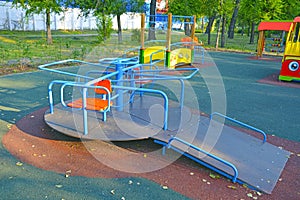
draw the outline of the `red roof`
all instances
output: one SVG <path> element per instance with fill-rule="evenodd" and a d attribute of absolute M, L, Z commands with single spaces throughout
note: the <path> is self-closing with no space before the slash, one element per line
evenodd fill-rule
<path fill-rule="evenodd" d="M 293 22 L 300 22 L 300 16 L 299 16 L 295 18 Z"/>
<path fill-rule="evenodd" d="M 260 31 L 271 30 L 281 30 L 286 31 L 288 32 L 290 28 L 292 22 L 261 22 L 258 27 L 259 32 Z M 300 21 L 300 17 L 296 17 L 294 21 L 297 19 Z"/>

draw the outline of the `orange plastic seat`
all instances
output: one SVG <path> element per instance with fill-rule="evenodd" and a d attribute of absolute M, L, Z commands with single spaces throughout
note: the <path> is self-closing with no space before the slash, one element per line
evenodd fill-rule
<path fill-rule="evenodd" d="M 96 83 L 95 86 L 101 86 L 106 88 L 110 91 L 108 92 L 112 92 L 111 81 L 106 79 L 107 80 L 103 80 Z M 107 94 L 107 91 L 103 89 L 99 88 L 95 88 L 95 93 L 100 94 Z"/>
<path fill-rule="evenodd" d="M 109 105 L 108 101 L 107 99 L 103 99 L 99 97 L 87 97 L 86 100 L 86 109 L 89 110 L 101 111 L 105 111 L 104 116 Z M 107 88 L 109 92 L 112 92 L 112 89 L 110 80 L 103 80 L 96 83 L 95 86 L 101 86 Z M 78 108 L 82 108 L 82 103 L 83 105 L 82 99 L 79 99 L 67 104 L 69 107 Z M 106 90 L 104 89 L 99 88 L 95 88 L 95 93 L 97 94 L 106 95 L 108 94 Z M 112 105 L 112 102 L 110 102 L 110 105 Z M 104 118 L 105 120 L 105 115 Z"/>
<path fill-rule="evenodd" d="M 86 101 L 86 109 L 89 110 L 103 111 L 107 109 L 108 105 L 108 100 L 105 100 L 97 98 L 87 98 Z M 67 104 L 69 107 L 78 108 L 82 108 L 82 99 L 78 99 L 72 102 Z M 112 106 L 112 101 L 111 104 Z"/>

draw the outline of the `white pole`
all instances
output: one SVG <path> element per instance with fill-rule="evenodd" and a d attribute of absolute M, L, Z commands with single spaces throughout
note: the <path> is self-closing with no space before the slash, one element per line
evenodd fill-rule
<path fill-rule="evenodd" d="M 8 27 L 9 30 L 12 31 L 12 27 L 11 23 L 10 12 L 7 7 L 7 12 L 5 13 L 7 13 Z"/>
<path fill-rule="evenodd" d="M 33 26 L 33 30 L 36 31 L 36 21 L 35 14 L 33 14 L 32 18 Z"/>

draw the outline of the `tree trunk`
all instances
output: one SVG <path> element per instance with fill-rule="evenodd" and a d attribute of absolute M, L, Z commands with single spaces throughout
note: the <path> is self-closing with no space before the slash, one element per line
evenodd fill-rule
<path fill-rule="evenodd" d="M 226 25 L 226 14 L 224 14 L 222 18 L 222 25 L 221 40 L 221 47 L 224 48 L 225 46 L 226 41 L 225 40 Z"/>
<path fill-rule="evenodd" d="M 122 42 L 122 32 L 121 23 L 120 14 L 117 14 L 117 18 L 118 30 L 118 41 L 119 43 Z"/>
<path fill-rule="evenodd" d="M 204 17 L 202 17 L 201 20 L 201 25 L 202 33 L 204 33 Z"/>
<path fill-rule="evenodd" d="M 220 34 L 221 28 L 221 22 L 223 21 L 222 17 L 223 19 L 223 15 L 221 15 L 218 25 L 217 34 L 216 39 L 215 48 L 218 49 L 219 41 Z"/>
<path fill-rule="evenodd" d="M 232 13 L 232 17 L 231 19 L 229 28 L 228 33 L 228 38 L 233 39 L 234 37 L 234 31 L 236 20 L 237 18 L 240 5 L 240 1 L 242 0 L 236 0 L 236 3 L 233 14 Z"/>
<path fill-rule="evenodd" d="M 191 31 L 190 24 L 186 23 L 184 23 L 184 27 L 185 33 L 186 36 L 190 36 L 191 35 Z M 185 19 L 185 22 L 189 22 L 188 19 Z"/>
<path fill-rule="evenodd" d="M 247 30 L 247 36 L 249 37 L 250 36 L 251 22 L 249 20 Z"/>
<path fill-rule="evenodd" d="M 251 25 L 251 31 L 250 40 L 250 44 L 254 44 L 254 40 L 255 30 L 255 22 L 252 22 Z"/>
<path fill-rule="evenodd" d="M 51 25 L 50 14 L 50 10 L 46 10 L 46 26 L 47 32 L 46 30 L 47 40 L 47 44 L 49 45 L 53 44 L 53 41 L 51 32 L 50 23 Z"/>
<path fill-rule="evenodd" d="M 206 34 L 210 33 L 215 19 L 216 17 L 215 13 L 213 16 L 209 17 L 209 21 L 207 26 L 206 29 L 205 34 Z"/>
<path fill-rule="evenodd" d="M 149 27 L 150 25 L 149 29 L 148 40 L 156 40 L 155 29 L 155 22 L 156 6 L 156 0 L 151 0 L 150 7 L 150 20 L 149 24 L 150 22 Z"/>
<path fill-rule="evenodd" d="M 245 35 L 244 34 L 245 26 L 244 24 L 242 25 L 241 36 Z"/>
<path fill-rule="evenodd" d="M 207 26 L 206 29 L 205 33 L 208 34 L 208 41 L 207 42 L 209 46 L 211 43 L 211 32 L 214 21 L 216 17 L 215 13 L 213 16 L 209 17 L 209 21 Z"/>

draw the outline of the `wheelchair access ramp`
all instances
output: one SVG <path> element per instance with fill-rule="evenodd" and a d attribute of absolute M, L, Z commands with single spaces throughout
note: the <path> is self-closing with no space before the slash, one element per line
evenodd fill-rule
<path fill-rule="evenodd" d="M 195 135 L 191 127 L 190 131 L 184 127 L 185 132 L 162 132 L 152 137 L 158 144 L 164 145 L 163 152 L 164 154 L 166 148 L 172 149 L 213 170 L 230 179 L 234 182 L 245 184 L 260 191 L 270 194 L 274 188 L 289 157 L 290 153 L 289 152 L 241 131 L 237 129 L 220 123 L 207 117 L 191 114 L 191 119 L 188 126 L 194 127 L 192 124 L 198 124 L 198 128 Z M 219 135 L 215 133 L 219 131 Z M 194 134 L 194 138 L 190 137 Z"/>

